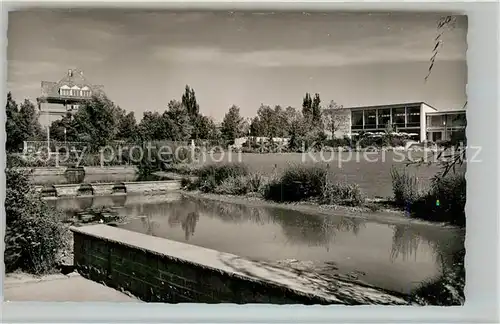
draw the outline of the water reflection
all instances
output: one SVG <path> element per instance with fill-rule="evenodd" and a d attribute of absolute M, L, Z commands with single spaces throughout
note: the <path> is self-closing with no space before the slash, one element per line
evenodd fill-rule
<path fill-rule="evenodd" d="M 118 214 L 128 218 L 129 222 L 118 226 L 126 229 L 230 253 L 257 260 L 267 261 L 288 260 L 292 259 L 311 262 L 321 265 L 332 265 L 332 269 L 341 273 L 349 273 L 356 271 L 362 274 L 360 280 L 386 288 L 405 292 L 423 281 L 435 277 L 440 273 L 442 265 L 450 262 L 452 253 L 463 245 L 463 234 L 452 229 L 423 225 L 394 225 L 369 222 L 361 219 L 337 216 L 310 215 L 286 209 L 257 207 L 187 197 L 178 194 L 165 196 L 129 196 L 95 197 L 91 202 L 83 198 L 54 201 L 58 208 L 74 214 L 80 207 L 93 208 L 97 205 L 108 205 L 115 206 Z"/>

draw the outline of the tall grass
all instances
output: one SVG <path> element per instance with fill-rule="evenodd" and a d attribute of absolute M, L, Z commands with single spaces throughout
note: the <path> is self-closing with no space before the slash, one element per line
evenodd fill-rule
<path fill-rule="evenodd" d="M 295 165 L 286 169 L 282 175 L 277 177 L 266 186 L 263 193 L 265 199 L 281 202 L 293 202 L 313 200 L 321 204 L 333 204 L 353 206 L 359 206 L 365 201 L 358 186 L 346 183 L 337 183 L 330 180 L 331 176 L 326 168 L 317 166 Z"/>
<path fill-rule="evenodd" d="M 239 163 L 230 163 L 228 164 L 212 164 L 206 165 L 197 170 L 196 174 L 198 178 L 197 179 L 194 185 L 200 190 L 204 192 L 215 192 L 216 188 L 221 185 L 228 179 L 233 178 L 237 178 L 249 175 L 248 167 L 246 165 Z M 227 180 L 229 181 L 236 181 L 238 180 Z"/>
<path fill-rule="evenodd" d="M 413 203 L 420 198 L 420 194 L 418 185 L 418 181 L 415 175 L 410 174 L 410 172 L 405 168 L 401 170 L 394 167 L 390 170 L 391 175 L 394 197 L 394 202 L 399 206 L 405 206 Z"/>
<path fill-rule="evenodd" d="M 394 196 L 394 200 L 397 205 L 408 207 L 412 216 L 421 219 L 438 222 L 447 222 L 454 225 L 461 226 L 465 226 L 466 181 L 464 172 L 450 173 L 443 177 L 436 177 L 432 179 L 430 188 L 425 192 L 420 191 L 416 177 L 412 175 L 406 170 L 401 171 L 393 168 L 391 172 Z"/>
<path fill-rule="evenodd" d="M 363 204 L 365 200 L 357 184 L 342 183 L 338 183 L 327 181 L 324 186 L 320 200 L 321 204 L 330 204 L 352 206 L 359 206 Z"/>

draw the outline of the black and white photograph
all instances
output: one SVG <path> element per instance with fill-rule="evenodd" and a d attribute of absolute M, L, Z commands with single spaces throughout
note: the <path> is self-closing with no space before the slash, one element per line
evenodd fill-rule
<path fill-rule="evenodd" d="M 481 158 L 481 147 L 467 146 L 467 16 L 441 12 L 295 11 L 212 11 L 115 9 L 26 9 L 8 12 L 7 47 L 5 246 L 4 301 L 250 304 L 455 306 L 465 304 L 465 243 L 466 167 Z"/>

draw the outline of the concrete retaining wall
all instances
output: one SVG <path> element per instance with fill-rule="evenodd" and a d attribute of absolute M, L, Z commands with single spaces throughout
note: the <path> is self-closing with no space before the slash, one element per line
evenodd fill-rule
<path fill-rule="evenodd" d="M 56 190 L 56 196 L 58 197 L 73 196 L 77 196 L 78 194 L 78 189 L 80 188 L 80 184 L 75 185 L 71 184 L 65 184 L 61 185 L 54 185 L 54 186 Z"/>
<path fill-rule="evenodd" d="M 210 303 L 262 303 L 285 304 L 356 304 L 351 296 L 349 301 L 340 299 L 333 293 L 326 293 L 324 287 L 334 285 L 302 274 L 297 274 L 285 269 L 267 266 L 229 254 L 121 229 L 105 225 L 92 225 L 72 229 L 74 236 L 74 262 L 80 274 L 92 280 L 100 282 L 120 290 L 127 290 L 144 301 L 174 303 L 187 302 Z M 369 290 L 364 290 L 368 299 L 375 303 L 404 304 L 403 300 Z M 339 292 L 346 288 L 344 295 L 349 296 L 356 293 L 352 286 L 337 286 Z"/>
<path fill-rule="evenodd" d="M 174 180 L 167 180 L 165 181 L 131 182 L 109 183 L 76 184 L 68 184 L 44 186 L 36 186 L 35 189 L 38 192 L 46 191 L 48 189 L 54 188 L 56 192 L 55 197 L 75 197 L 81 195 L 81 189 L 91 189 L 92 193 L 88 192 L 85 194 L 90 194 L 98 196 L 109 195 L 117 193 L 138 194 L 162 194 L 181 189 L 180 181 Z"/>
<path fill-rule="evenodd" d="M 102 167 L 96 166 L 98 167 L 83 167 L 86 175 L 126 174 L 136 174 L 136 167 L 132 166 L 118 166 Z M 60 176 L 65 174 L 67 167 L 60 166 L 62 167 L 47 167 L 23 168 L 32 170 L 32 176 Z"/>
<path fill-rule="evenodd" d="M 168 192 L 174 190 L 178 190 L 181 188 L 180 181 L 176 180 L 168 180 L 166 181 L 158 181 L 136 182 L 125 182 L 124 184 L 126 188 L 126 192 L 132 194 L 138 193 L 145 194 L 149 194 L 154 193 L 156 194 Z"/>

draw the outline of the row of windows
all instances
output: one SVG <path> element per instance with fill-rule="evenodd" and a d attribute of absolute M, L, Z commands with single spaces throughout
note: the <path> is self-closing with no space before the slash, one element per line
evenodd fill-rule
<path fill-rule="evenodd" d="M 466 126 L 466 113 L 454 113 L 456 114 L 436 115 L 427 116 L 427 127 L 461 127 Z"/>
<path fill-rule="evenodd" d="M 410 108 L 402 108 L 396 108 L 363 110 L 351 111 L 351 117 L 352 129 L 363 129 L 385 128 L 387 124 L 391 123 L 395 126 L 402 127 L 420 127 L 420 107 Z"/>
<path fill-rule="evenodd" d="M 72 96 L 85 97 L 89 97 L 91 96 L 91 92 L 90 90 L 64 89 L 60 89 L 60 95 L 65 96 Z"/>

